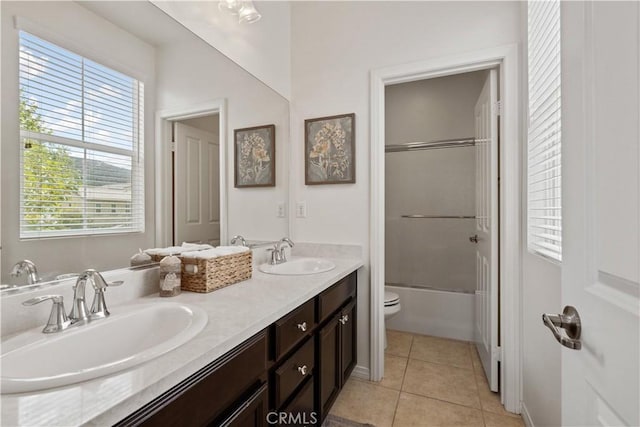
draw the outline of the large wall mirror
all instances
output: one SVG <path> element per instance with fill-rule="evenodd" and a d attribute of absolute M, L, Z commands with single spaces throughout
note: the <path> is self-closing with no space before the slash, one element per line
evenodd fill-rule
<path fill-rule="evenodd" d="M 28 274 L 11 274 L 30 270 L 19 262 L 26 259 L 35 263 L 42 283 L 92 267 L 102 271 L 127 267 L 131 256 L 141 249 L 193 242 L 227 244 L 230 236 L 238 234 L 252 240 L 276 240 L 288 234 L 288 221 L 279 208 L 288 201 L 289 104 L 287 100 L 148 2 L 20 2 L 2 1 L 2 41 L 1 202 L 1 284 L 21 287 L 30 280 Z M 275 152 L 261 157 L 261 162 L 275 162 L 275 187 L 234 188 L 234 129 L 275 125 Z"/>

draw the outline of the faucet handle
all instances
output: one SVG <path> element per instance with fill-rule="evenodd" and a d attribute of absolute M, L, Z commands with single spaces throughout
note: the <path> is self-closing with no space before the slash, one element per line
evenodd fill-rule
<path fill-rule="evenodd" d="M 230 244 L 233 245 L 235 245 L 239 240 L 243 247 L 244 246 L 248 246 L 247 242 L 244 237 L 240 235 L 236 235 L 230 240 Z"/>
<path fill-rule="evenodd" d="M 99 279 L 94 281 L 94 288 L 95 290 L 93 302 L 90 311 L 90 315 L 91 319 L 104 318 L 110 315 L 110 313 L 107 308 L 104 293 L 107 287 L 118 286 L 122 285 L 125 281 L 116 281 L 108 283 L 99 275 Z"/>
<path fill-rule="evenodd" d="M 47 300 L 52 300 L 53 304 L 51 312 L 47 323 L 43 330 L 43 333 L 50 333 L 59 332 L 69 327 L 71 323 L 67 316 L 64 306 L 62 295 L 43 295 L 45 296 L 36 297 L 26 300 L 22 304 L 26 306 L 31 306 Z"/>
<path fill-rule="evenodd" d="M 277 247 L 277 246 L 272 247 L 274 248 L 268 248 L 267 251 L 270 252 L 271 256 L 270 263 L 272 265 L 276 265 L 280 263 L 281 263 L 280 251 Z"/>

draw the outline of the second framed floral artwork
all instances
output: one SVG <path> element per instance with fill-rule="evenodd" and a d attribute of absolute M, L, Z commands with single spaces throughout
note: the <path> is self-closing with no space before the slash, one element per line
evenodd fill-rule
<path fill-rule="evenodd" d="M 305 185 L 331 184 L 355 183 L 355 113 L 339 115 L 305 120 Z"/>
<path fill-rule="evenodd" d="M 235 188 L 250 187 L 264 187 L 275 186 L 275 125 L 266 125 L 249 128 L 239 129 L 234 130 L 235 150 Z"/>

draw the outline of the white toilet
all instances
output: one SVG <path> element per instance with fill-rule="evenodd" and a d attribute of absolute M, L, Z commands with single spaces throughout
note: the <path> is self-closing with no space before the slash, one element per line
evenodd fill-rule
<path fill-rule="evenodd" d="M 384 295 L 384 309 L 385 327 L 384 348 L 386 349 L 387 345 L 387 341 L 386 324 L 387 320 L 395 315 L 400 312 L 401 308 L 400 300 L 399 295 L 391 291 L 385 290 Z"/>

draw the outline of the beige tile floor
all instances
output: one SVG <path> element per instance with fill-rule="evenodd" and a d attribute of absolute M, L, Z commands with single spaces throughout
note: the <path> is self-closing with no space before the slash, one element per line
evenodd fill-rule
<path fill-rule="evenodd" d="M 388 346 L 385 353 L 385 378 L 378 383 L 353 378 L 348 381 L 330 412 L 343 418 L 380 427 L 478 426 L 495 427 L 524 427 L 521 417 L 505 411 L 497 394 L 490 391 L 475 348 L 471 343 L 388 330 Z"/>

